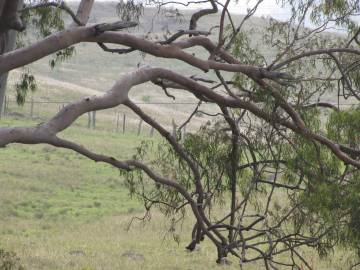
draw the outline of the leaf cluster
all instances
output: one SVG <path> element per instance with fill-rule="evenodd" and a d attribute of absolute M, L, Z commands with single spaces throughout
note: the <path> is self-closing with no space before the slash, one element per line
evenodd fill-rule
<path fill-rule="evenodd" d="M 24 105 L 26 98 L 27 95 L 29 91 L 34 92 L 36 91 L 37 87 L 37 85 L 35 77 L 26 69 L 22 74 L 20 80 L 20 81 L 15 84 L 16 96 L 16 100 L 18 105 Z"/>

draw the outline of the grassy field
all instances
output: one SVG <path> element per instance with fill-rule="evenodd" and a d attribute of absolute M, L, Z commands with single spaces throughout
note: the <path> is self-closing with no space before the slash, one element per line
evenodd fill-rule
<path fill-rule="evenodd" d="M 2 150 L 0 156 L 0 247 L 17 253 L 26 269 L 180 269 L 208 269 L 216 267 L 214 250 L 206 243 L 202 249 L 193 253 L 184 252 L 184 246 L 189 242 L 190 222 L 185 223 L 181 232 L 181 242 L 177 244 L 168 231 L 169 221 L 155 212 L 151 222 L 145 225 L 141 222 L 136 222 L 127 230 L 133 216 L 142 216 L 144 211 L 139 202 L 130 198 L 117 170 L 103 164 L 97 164 L 70 151 L 57 149 L 46 145 L 31 146 L 21 145 L 14 145 Z M 133 148 L 137 145 L 139 137 L 131 133 L 122 135 L 101 131 L 90 131 L 84 128 L 75 127 L 65 132 L 64 136 L 88 146 L 93 150 L 123 158 L 130 158 Z M 31 125 L 35 122 L 6 119 L 1 121 L 1 125 Z"/>
<path fill-rule="evenodd" d="M 47 145 L 28 146 L 24 145 L 12 145 L 0 151 L 0 248 L 16 252 L 25 268 L 31 270 L 54 270 L 149 269 L 240 269 L 237 262 L 233 257 L 231 266 L 219 266 L 215 264 L 216 252 L 208 241 L 203 242 L 199 251 L 187 253 L 184 248 L 188 244 L 192 221 L 190 217 L 175 233 L 180 236 L 180 243 L 173 241 L 173 234 L 169 232 L 170 222 L 156 211 L 152 213 L 151 221 L 147 222 L 134 221 L 129 230 L 129 224 L 134 216 L 142 217 L 144 212 L 139 202 L 131 198 L 118 171 L 105 164 L 95 163 L 71 151 L 58 149 Z M 133 133 L 119 134 L 112 132 L 93 130 L 75 126 L 61 135 L 85 145 L 95 151 L 112 155 L 122 159 L 130 158 L 134 148 L 142 138 Z M 304 251 L 315 269 L 345 269 L 352 255 L 342 251 L 336 256 L 320 260 L 313 251 L 305 251 Z M 36 123 L 29 120 L 16 120 L 7 118 L 0 121 L 1 126 L 14 125 L 32 125 Z M 262 269 L 254 263 L 244 268 L 249 270 Z"/>

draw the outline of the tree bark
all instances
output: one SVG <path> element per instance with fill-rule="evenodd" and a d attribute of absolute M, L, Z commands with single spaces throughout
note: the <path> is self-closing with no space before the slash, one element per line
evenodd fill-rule
<path fill-rule="evenodd" d="M 4 54 L 15 49 L 17 31 L 21 31 L 24 30 L 24 26 L 21 20 L 18 15 L 17 10 L 23 6 L 23 0 L 8 1 L 0 1 L 0 55 Z M 8 72 L 4 73 L 0 73 L 0 118 L 3 112 L 3 106 L 7 84 Z"/>
<path fill-rule="evenodd" d="M 15 48 L 16 35 L 16 31 L 14 30 L 10 30 L 6 32 L 1 34 L 0 37 L 1 46 L 0 50 L 0 54 L 3 54 L 12 50 Z M 3 105 L 7 86 L 8 72 L 0 74 L 0 117 L 2 116 L 3 110 Z"/>
<path fill-rule="evenodd" d="M 76 16 L 79 21 L 80 21 L 82 25 L 86 25 L 88 21 L 91 11 L 93 6 L 94 0 L 82 0 L 79 5 L 78 8 Z M 74 23 L 73 22 L 72 26 L 79 26 Z"/>

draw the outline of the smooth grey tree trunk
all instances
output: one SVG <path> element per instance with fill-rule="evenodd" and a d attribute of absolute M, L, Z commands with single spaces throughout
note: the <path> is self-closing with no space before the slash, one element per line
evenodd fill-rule
<path fill-rule="evenodd" d="M 19 30 L 24 26 L 19 25 L 18 14 L 15 13 L 15 17 L 10 15 L 15 11 L 20 9 L 23 5 L 23 0 L 9 0 L 12 2 L 8 2 L 5 0 L 0 0 L 0 55 L 6 53 L 15 49 L 17 32 L 11 29 L 12 28 Z M 7 85 L 8 76 L 8 72 L 6 73 L 0 74 L 0 118 L 3 112 L 4 102 Z"/>
<path fill-rule="evenodd" d="M 16 38 L 16 31 L 12 30 L 9 30 L 1 35 L 0 37 L 0 41 L 2 45 L 0 49 L 1 49 L 0 54 L 3 54 L 12 50 L 15 48 Z M 2 115 L 3 111 L 3 107 L 6 90 L 7 86 L 8 72 L 6 73 L 0 74 L 0 118 Z"/>

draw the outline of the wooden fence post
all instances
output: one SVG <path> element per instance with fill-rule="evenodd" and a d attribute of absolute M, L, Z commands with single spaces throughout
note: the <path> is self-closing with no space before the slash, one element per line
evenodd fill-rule
<path fill-rule="evenodd" d="M 3 116 L 5 117 L 7 113 L 8 99 L 9 98 L 5 95 L 4 99 L 4 103 Z"/>
<path fill-rule="evenodd" d="M 96 127 L 96 111 L 93 111 L 92 114 L 93 118 L 92 116 L 92 126 L 94 130 Z"/>
<path fill-rule="evenodd" d="M 140 119 L 138 127 L 138 131 L 137 134 L 139 137 L 141 130 L 141 128 L 143 120 L 141 119 Z"/>
<path fill-rule="evenodd" d="M 92 128 L 91 127 L 91 112 L 88 112 L 88 129 Z"/>
<path fill-rule="evenodd" d="M 186 124 L 183 128 L 183 131 L 182 138 L 184 142 L 186 135 L 186 126 L 187 126 Z"/>
<path fill-rule="evenodd" d="M 173 118 L 172 120 L 172 123 L 173 129 L 172 133 L 174 138 L 176 138 L 176 129 L 177 127 L 175 122 Z"/>
<path fill-rule="evenodd" d="M 34 100 L 32 97 L 31 101 L 30 114 L 31 118 L 33 118 L 33 114 L 34 104 Z"/>
<path fill-rule="evenodd" d="M 10 100 L 11 99 L 7 98 L 7 105 L 6 109 L 7 107 L 7 112 L 11 111 L 9 110 L 10 104 Z"/>
<path fill-rule="evenodd" d="M 126 115 L 124 112 L 123 119 L 123 135 L 125 133 L 126 127 Z"/>
<path fill-rule="evenodd" d="M 119 122 L 120 114 L 121 113 L 117 112 L 117 116 L 116 129 L 117 134 L 119 131 Z"/>
<path fill-rule="evenodd" d="M 5 116 L 5 112 L 6 100 L 6 95 L 4 96 L 3 107 L 1 111 L 0 109 L 0 119 Z"/>

